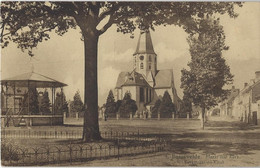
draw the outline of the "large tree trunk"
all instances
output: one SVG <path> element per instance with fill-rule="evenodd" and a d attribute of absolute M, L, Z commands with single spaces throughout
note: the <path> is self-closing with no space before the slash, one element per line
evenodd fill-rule
<path fill-rule="evenodd" d="M 85 97 L 84 101 L 85 109 L 84 115 L 83 136 L 83 141 L 93 141 L 100 140 L 101 138 L 99 130 L 98 115 L 98 92 L 97 71 L 97 55 L 98 43 L 99 35 L 94 31 L 85 30 L 87 31 L 83 32 L 82 31 L 84 38 L 85 60 Z"/>
<path fill-rule="evenodd" d="M 204 131 L 205 118 L 205 107 L 202 108 L 201 121 L 201 127 Z"/>

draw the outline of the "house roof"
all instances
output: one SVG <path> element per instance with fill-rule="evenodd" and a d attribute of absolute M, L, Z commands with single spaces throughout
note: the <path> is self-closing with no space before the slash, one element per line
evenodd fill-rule
<path fill-rule="evenodd" d="M 150 32 L 149 30 L 143 30 L 145 31 L 141 31 L 141 33 L 140 33 L 138 41 L 136 50 L 134 54 L 132 55 L 139 54 L 145 54 L 143 53 L 150 54 L 155 54 L 153 47 L 152 41 L 151 37 Z"/>
<path fill-rule="evenodd" d="M 231 102 L 239 95 L 240 91 L 239 89 L 234 89 L 232 90 L 231 91 L 231 92 L 227 99 L 228 104 L 229 103 L 233 103 Z"/>
<path fill-rule="evenodd" d="M 242 93 L 243 94 L 250 91 L 251 90 L 255 87 L 259 85 L 260 84 L 260 80 L 259 80 L 257 81 L 256 81 L 251 85 L 248 86 L 241 91 Z"/>
<path fill-rule="evenodd" d="M 153 88 L 170 88 L 172 87 L 173 79 L 173 70 L 171 69 L 167 69 L 163 70 L 158 70 L 157 74 L 156 72 L 155 81 L 155 87 Z"/>
<path fill-rule="evenodd" d="M 67 86 L 67 84 L 63 83 L 48 77 L 38 73 L 32 72 L 28 72 L 30 73 L 26 73 L 22 74 L 9 78 L 1 80 L 1 83 L 4 84 L 15 84 L 15 86 L 22 87 L 27 87 L 29 82 L 31 84 L 32 84 L 38 88 L 53 87 L 60 87 Z"/>
<path fill-rule="evenodd" d="M 255 102 L 260 99 L 260 91 L 259 93 L 260 85 L 260 80 L 255 81 L 253 84 L 252 84 L 246 87 L 241 91 L 242 95 L 245 94 L 249 93 L 252 89 L 253 91 L 252 98 L 252 102 Z"/>

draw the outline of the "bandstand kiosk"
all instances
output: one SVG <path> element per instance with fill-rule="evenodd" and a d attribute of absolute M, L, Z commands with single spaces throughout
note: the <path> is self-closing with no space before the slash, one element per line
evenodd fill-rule
<path fill-rule="evenodd" d="M 10 78 L 1 80 L 1 127 L 16 126 L 20 126 L 24 125 L 26 126 L 49 125 L 63 125 L 63 113 L 57 114 L 55 111 L 55 92 L 58 88 L 63 93 L 63 87 L 68 86 L 66 84 L 32 71 L 28 73 L 23 74 Z M 31 108 L 30 97 L 30 88 L 39 89 L 47 89 L 51 90 L 51 95 L 50 100 L 51 98 L 50 112 L 47 114 L 40 112 L 36 114 L 32 112 Z M 21 105 L 27 97 L 28 103 Z"/>

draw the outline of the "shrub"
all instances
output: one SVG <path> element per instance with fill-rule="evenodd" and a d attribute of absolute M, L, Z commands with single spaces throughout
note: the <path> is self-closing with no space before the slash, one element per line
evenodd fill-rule
<path fill-rule="evenodd" d="M 1 160 L 4 161 L 11 161 L 9 160 L 15 161 L 19 160 L 19 154 L 16 147 L 13 145 L 9 143 L 3 142 L 2 140 L 1 147 Z"/>

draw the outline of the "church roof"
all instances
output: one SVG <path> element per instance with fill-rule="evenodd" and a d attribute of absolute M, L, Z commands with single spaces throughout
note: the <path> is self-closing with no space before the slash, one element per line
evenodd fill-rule
<path fill-rule="evenodd" d="M 143 75 L 134 70 L 131 72 L 121 72 L 118 77 L 116 85 L 116 88 L 120 88 L 123 86 L 150 86 Z M 154 79 L 155 80 L 155 84 L 154 88 L 169 88 L 173 87 L 172 82 L 173 84 L 173 72 L 171 69 L 167 69 L 165 70 L 158 70 L 156 75 Z"/>
<path fill-rule="evenodd" d="M 155 77 L 155 87 L 153 88 L 170 88 L 172 87 L 173 79 L 173 70 L 171 69 L 166 69 L 164 70 L 158 70 L 158 71 Z"/>
<path fill-rule="evenodd" d="M 117 79 L 116 88 L 120 88 L 125 82 L 125 76 L 130 72 L 120 72 L 120 74 L 119 74 Z"/>
<path fill-rule="evenodd" d="M 145 54 L 143 53 L 151 54 L 155 54 L 153 47 L 152 41 L 151 37 L 150 32 L 149 30 L 144 30 L 146 31 L 141 31 L 141 33 L 140 33 L 138 41 L 136 50 L 134 54 L 134 55 L 137 54 Z"/>
<path fill-rule="evenodd" d="M 142 74 L 139 73 L 134 70 L 131 72 L 121 72 L 118 77 L 116 85 L 116 88 L 121 88 L 123 86 L 149 86 L 149 85 Z"/>

